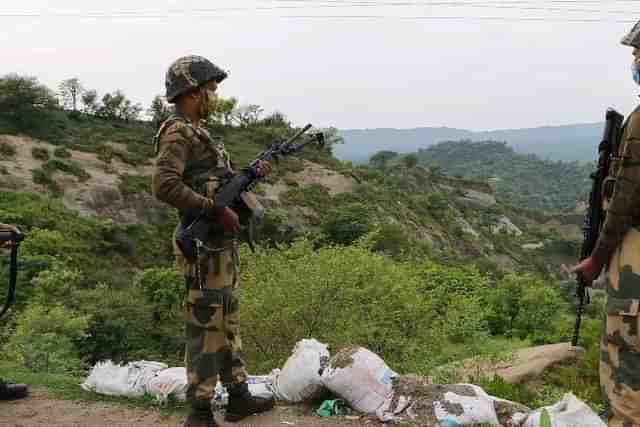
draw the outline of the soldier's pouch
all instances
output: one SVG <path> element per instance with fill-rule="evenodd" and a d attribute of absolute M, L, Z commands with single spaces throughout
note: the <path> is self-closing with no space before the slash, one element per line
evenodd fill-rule
<path fill-rule="evenodd" d="M 640 350 L 640 336 L 639 332 L 640 324 L 640 299 L 624 298 L 617 298 L 609 296 L 606 307 L 607 319 L 606 325 L 607 341 L 612 344 L 633 349 L 636 351 Z"/>
<path fill-rule="evenodd" d="M 225 295 L 221 290 L 213 289 L 203 289 L 202 291 L 190 292 L 187 298 L 187 320 L 196 326 L 213 330 L 217 330 L 221 328 L 223 324 L 224 315 Z"/>

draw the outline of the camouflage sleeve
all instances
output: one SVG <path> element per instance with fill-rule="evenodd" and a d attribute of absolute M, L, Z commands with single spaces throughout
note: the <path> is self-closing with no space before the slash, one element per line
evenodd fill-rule
<path fill-rule="evenodd" d="M 621 163 L 610 202 L 607 211 L 606 219 L 591 257 L 605 264 L 622 241 L 628 230 L 635 225 L 640 215 L 640 113 L 634 113 L 630 119 L 625 134 L 625 138 L 622 142 L 623 146 Z"/>
<path fill-rule="evenodd" d="M 191 153 L 190 145 L 192 140 L 187 135 L 190 131 L 183 123 L 177 122 L 164 131 L 159 141 L 159 147 L 152 179 L 153 193 L 156 198 L 169 204 L 178 209 L 197 209 L 213 207 L 213 201 L 204 197 L 185 185 L 182 178 L 186 163 Z"/>

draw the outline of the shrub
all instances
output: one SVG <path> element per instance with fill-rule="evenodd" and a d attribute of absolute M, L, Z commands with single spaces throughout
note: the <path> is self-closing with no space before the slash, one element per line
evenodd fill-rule
<path fill-rule="evenodd" d="M 77 177 L 81 182 L 87 180 L 92 177 L 77 163 L 69 160 L 52 159 L 48 161 L 44 164 L 42 168 L 47 172 L 51 174 L 56 171 L 60 171 Z"/>
<path fill-rule="evenodd" d="M 57 196 L 62 194 L 62 190 L 55 180 L 50 176 L 49 172 L 45 170 L 40 168 L 32 169 L 32 178 L 34 183 L 44 185 L 49 189 L 53 196 Z"/>
<path fill-rule="evenodd" d="M 434 360 L 442 344 L 442 324 L 430 299 L 420 292 L 421 277 L 418 270 L 409 264 L 398 263 L 383 255 L 371 253 L 367 248 L 359 246 L 324 247 L 314 250 L 312 241 L 298 240 L 288 248 L 259 250 L 255 255 L 244 257 L 246 264 L 243 269 L 240 290 L 245 351 L 257 370 L 268 370 L 283 363 L 296 341 L 305 337 L 314 337 L 329 344 L 336 350 L 348 345 L 362 345 L 379 354 L 396 370 L 408 372 L 425 372 Z"/>
<path fill-rule="evenodd" d="M 322 231 L 328 238 L 330 242 L 339 244 L 348 245 L 371 230 L 371 222 L 369 209 L 363 203 L 353 203 L 336 208 L 327 215 L 327 220 L 322 225 Z"/>
<path fill-rule="evenodd" d="M 35 372 L 54 373 L 78 373 L 82 371 L 85 365 L 75 344 L 76 341 L 87 336 L 89 321 L 89 316 L 79 316 L 70 310 L 59 305 L 49 306 L 34 304 L 27 307 L 18 317 L 15 332 L 10 338 L 5 350 L 8 358 L 26 367 Z"/>
<path fill-rule="evenodd" d="M 71 152 L 67 149 L 64 147 L 59 147 L 54 150 L 54 154 L 56 157 L 66 159 L 71 158 Z"/>
<path fill-rule="evenodd" d="M 35 159 L 45 161 L 49 160 L 50 157 L 49 152 L 46 148 L 42 147 L 33 147 L 32 150 L 32 157 Z"/>
<path fill-rule="evenodd" d="M 168 268 L 152 268 L 146 269 L 137 275 L 135 281 L 135 285 L 141 288 L 146 300 L 150 303 L 166 311 L 176 308 L 181 306 L 185 289 L 184 279 L 176 268 L 170 267 Z"/>
<path fill-rule="evenodd" d="M 125 174 L 120 176 L 120 181 L 118 187 L 123 196 L 126 196 L 134 194 L 145 193 L 150 194 L 152 185 L 151 178 L 152 177 L 146 176 L 133 175 Z"/>
<path fill-rule="evenodd" d="M 0 159 L 8 159 L 13 157 L 16 155 L 17 151 L 14 145 L 6 141 L 0 141 Z"/>

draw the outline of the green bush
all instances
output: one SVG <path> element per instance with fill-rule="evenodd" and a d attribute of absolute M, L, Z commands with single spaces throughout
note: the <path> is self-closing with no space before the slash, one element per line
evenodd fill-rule
<path fill-rule="evenodd" d="M 154 268 L 146 269 L 138 274 L 135 280 L 136 286 L 140 287 L 147 301 L 151 304 L 168 311 L 181 306 L 185 289 L 184 278 L 173 266 L 168 268 Z"/>
<path fill-rule="evenodd" d="M 554 334 L 561 332 L 557 328 L 561 315 L 567 311 L 568 306 L 563 300 L 558 289 L 552 287 L 547 283 L 531 275 L 518 276 L 514 274 L 509 274 L 500 281 L 494 290 L 487 295 L 488 318 L 489 328 L 493 334 L 515 335 L 521 338 L 529 338 L 536 344 L 543 344 L 555 341 Z"/>
<path fill-rule="evenodd" d="M 32 157 L 35 159 L 45 161 L 49 160 L 50 156 L 49 152 L 46 148 L 42 147 L 33 147 L 32 150 Z"/>
<path fill-rule="evenodd" d="M 379 354 L 395 369 L 404 372 L 425 372 L 438 361 L 446 326 L 439 316 L 432 300 L 424 295 L 420 290 L 423 279 L 418 269 L 409 264 L 395 262 L 388 257 L 370 252 L 366 247 L 358 246 L 325 247 L 315 250 L 311 241 L 298 240 L 291 247 L 278 249 L 263 249 L 253 256 L 242 256 L 245 261 L 240 289 L 243 335 L 247 356 L 257 371 L 266 371 L 283 364 L 296 341 L 304 337 L 312 337 L 329 343 L 334 350 L 353 344 L 362 345 Z"/>
<path fill-rule="evenodd" d="M 71 152 L 67 149 L 64 147 L 59 147 L 54 150 L 54 154 L 56 157 L 66 159 L 71 158 Z"/>
<path fill-rule="evenodd" d="M 52 177 L 48 171 L 40 168 L 32 169 L 32 179 L 34 183 L 44 185 L 49 189 L 53 196 L 58 196 L 62 194 L 62 189 Z"/>
<path fill-rule="evenodd" d="M 5 349 L 7 358 L 24 366 L 35 372 L 54 373 L 80 373 L 85 366 L 75 342 L 87 336 L 89 321 L 89 316 L 80 316 L 68 309 L 60 305 L 48 306 L 34 304 L 29 306 L 18 316 L 14 333 L 10 338 Z"/>
<path fill-rule="evenodd" d="M 53 159 L 48 161 L 43 165 L 42 169 L 50 174 L 56 171 L 60 171 L 74 176 L 78 178 L 81 182 L 88 180 L 92 176 L 83 169 L 81 165 L 75 162 L 68 160 Z"/>
<path fill-rule="evenodd" d="M 327 219 L 322 225 L 322 231 L 328 238 L 330 242 L 338 244 L 349 245 L 362 236 L 371 230 L 371 213 L 367 206 L 361 203 L 352 203 L 347 205 L 338 207 L 327 214 Z"/>
<path fill-rule="evenodd" d="M 17 151 L 14 145 L 6 141 L 0 141 L 0 159 L 8 159 L 13 157 L 16 155 Z"/>
<path fill-rule="evenodd" d="M 127 196 L 142 193 L 151 194 L 152 186 L 151 176 L 144 176 L 125 174 L 120 176 L 120 180 L 118 184 L 118 187 L 123 196 Z"/>

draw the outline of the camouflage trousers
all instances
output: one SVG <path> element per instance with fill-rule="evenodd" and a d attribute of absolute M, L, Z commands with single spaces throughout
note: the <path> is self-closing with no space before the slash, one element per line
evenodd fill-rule
<path fill-rule="evenodd" d="M 178 269 L 184 274 L 187 291 L 185 305 L 185 333 L 186 337 L 185 364 L 188 379 L 187 400 L 194 403 L 210 400 L 219 379 L 225 386 L 246 382 L 247 375 L 241 355 L 242 347 L 240 332 L 237 295 L 239 264 L 237 253 L 237 242 L 223 241 L 209 244 L 209 250 L 205 249 L 200 255 L 198 265 L 188 263 L 174 244 Z"/>
<path fill-rule="evenodd" d="M 639 315 L 640 305 L 640 231 L 633 229 L 628 232 L 619 248 L 614 254 L 609 265 L 606 282 L 608 298 L 606 308 L 605 328 L 601 345 L 600 380 L 602 388 L 609 402 L 612 416 L 609 421 L 609 426 L 624 427 L 640 427 L 640 319 Z"/>

